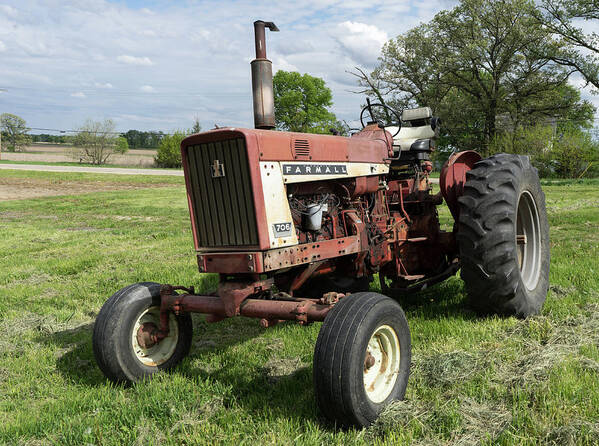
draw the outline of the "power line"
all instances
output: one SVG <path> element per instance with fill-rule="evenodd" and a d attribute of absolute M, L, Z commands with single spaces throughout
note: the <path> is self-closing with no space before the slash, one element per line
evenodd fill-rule
<path fill-rule="evenodd" d="M 47 131 L 62 133 L 72 133 L 91 132 L 84 130 L 64 130 L 60 129 L 42 128 L 30 127 L 30 130 Z M 167 133 L 160 131 L 143 131 L 137 130 L 141 133 L 150 133 L 164 135 L 172 135 L 171 133 Z M 99 132 L 102 133 L 108 134 L 123 135 L 129 131 L 119 131 L 117 132 Z"/>

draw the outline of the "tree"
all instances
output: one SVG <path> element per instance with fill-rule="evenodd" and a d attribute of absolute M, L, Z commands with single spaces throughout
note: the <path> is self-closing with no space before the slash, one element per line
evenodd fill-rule
<path fill-rule="evenodd" d="M 153 131 L 142 131 L 132 129 L 121 135 L 126 138 L 130 149 L 134 149 L 143 148 L 157 148 L 161 140 L 164 135 L 162 131 L 157 132 Z"/>
<path fill-rule="evenodd" d="M 297 132 L 318 133 L 328 133 L 331 127 L 338 127 L 338 121 L 334 114 L 327 109 L 333 104 L 331 90 L 326 86 L 324 80 L 307 74 L 301 74 L 297 72 L 289 72 L 280 70 L 273 76 L 273 81 L 275 108 L 275 119 L 277 129 Z"/>
<path fill-rule="evenodd" d="M 124 153 L 128 151 L 129 147 L 127 139 L 121 136 L 117 138 L 115 152 L 118 153 Z"/>
<path fill-rule="evenodd" d="M 105 164 L 113 153 L 123 153 L 128 150 L 128 146 L 120 142 L 115 131 L 115 125 L 112 120 L 107 119 L 102 121 L 87 120 L 85 124 L 78 130 L 73 142 L 75 147 L 73 156 L 78 157 L 80 161 L 97 165 Z"/>
<path fill-rule="evenodd" d="M 180 146 L 182 141 L 189 133 L 179 130 L 170 135 L 165 135 L 160 142 L 155 159 L 156 165 L 160 167 L 173 168 L 180 168 L 182 164 Z"/>
<path fill-rule="evenodd" d="M 0 116 L 0 130 L 2 133 L 2 147 L 6 148 L 6 150 L 12 152 L 19 151 L 23 151 L 26 145 L 30 143 L 31 139 L 27 133 L 31 130 L 26 125 L 26 121 L 20 117 L 13 114 L 5 113 Z"/>
<path fill-rule="evenodd" d="M 558 126 L 552 126 L 540 124 L 525 128 L 518 128 L 511 134 L 503 133 L 497 135 L 491 146 L 491 151 L 495 153 L 503 152 L 529 155 L 533 164 L 538 169 L 540 177 L 548 177 L 576 178 L 594 173 L 592 168 L 599 160 L 599 143 L 592 138 L 590 132 L 579 127 L 569 124 Z"/>
<path fill-rule="evenodd" d="M 453 10 L 439 12 L 429 23 L 422 24 L 386 43 L 382 51 L 381 62 L 369 76 L 364 71 L 355 73 L 362 87 L 361 92 L 378 96 L 397 109 L 413 106 L 431 106 L 435 114 L 441 117 L 446 132 L 440 140 L 440 149 L 453 150 L 476 149 L 485 152 L 499 131 L 506 131 L 548 120 L 565 120 L 575 116 L 581 123 L 588 124 L 595 110 L 588 102 L 581 101 L 575 89 L 566 83 L 575 69 L 557 64 L 546 56 L 556 44 L 549 30 L 541 26 L 535 16 L 535 4 L 529 0 L 462 0 Z"/>
<path fill-rule="evenodd" d="M 595 21 L 599 19 L 599 2 L 595 0 L 542 0 L 535 15 L 539 22 L 560 39 L 561 46 L 547 55 L 554 61 L 575 69 L 584 77 L 587 82 L 592 84 L 595 88 L 599 89 L 599 36 L 596 32 L 589 33 L 575 23 Z"/>
<path fill-rule="evenodd" d="M 200 133 L 202 128 L 200 124 L 199 118 L 197 116 L 195 117 L 194 118 L 194 122 L 192 127 L 190 130 L 190 134 L 193 134 Z"/>

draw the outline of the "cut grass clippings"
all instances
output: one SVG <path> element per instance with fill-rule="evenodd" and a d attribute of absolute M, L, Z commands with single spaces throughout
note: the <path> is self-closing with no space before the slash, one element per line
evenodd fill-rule
<path fill-rule="evenodd" d="M 122 445 L 237 444 L 539 445 L 594 445 L 599 437 L 599 192 L 595 181 L 544 183 L 551 229 L 552 260 L 549 297 L 541 314 L 523 321 L 512 318 L 478 317 L 465 306 L 463 286 L 459 276 L 401 301 L 411 327 L 413 363 L 406 399 L 389 406 L 371 428 L 359 430 L 338 430 L 319 416 L 312 388 L 312 354 L 320 324 L 304 327 L 287 322 L 265 330 L 254 320 L 236 318 L 209 325 L 201 315 L 193 315 L 194 337 L 190 355 L 170 374 L 161 374 L 127 388 L 108 383 L 95 363 L 90 342 L 94 319 L 107 297 L 130 283 L 149 280 L 180 285 L 194 285 L 200 293 L 214 290 L 218 276 L 197 273 L 184 188 L 182 178 L 148 177 L 125 178 L 107 175 L 1 171 L 0 176 L 24 181 L 134 182 L 139 188 L 0 202 L 0 444 Z M 445 226 L 452 222 L 446 207 L 439 209 Z M 145 188 L 144 183 L 165 186 Z"/>

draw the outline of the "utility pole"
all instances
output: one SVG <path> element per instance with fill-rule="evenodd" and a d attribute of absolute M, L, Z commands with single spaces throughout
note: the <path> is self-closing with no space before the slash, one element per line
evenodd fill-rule
<path fill-rule="evenodd" d="M 0 159 L 1 161 L 2 145 L 2 130 L 0 127 Z M 2 88 L 0 88 L 0 93 L 8 91 L 6 89 Z"/>

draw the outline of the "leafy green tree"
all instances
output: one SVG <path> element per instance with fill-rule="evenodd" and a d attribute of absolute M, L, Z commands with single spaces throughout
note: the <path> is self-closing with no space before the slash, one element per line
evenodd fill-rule
<path fill-rule="evenodd" d="M 512 153 L 529 155 L 533 164 L 538 170 L 541 177 L 577 178 L 583 175 L 590 176 L 594 171 L 593 167 L 599 160 L 599 143 L 593 139 L 589 131 L 571 124 L 563 125 L 550 125 L 540 124 L 533 126 L 519 128 L 510 133 L 503 133 L 497 134 L 490 148 L 492 153 Z"/>
<path fill-rule="evenodd" d="M 275 118 L 277 129 L 297 132 L 318 133 L 329 133 L 329 128 L 335 128 L 339 131 L 344 130 L 339 125 L 337 118 L 328 108 L 333 104 L 331 91 L 322 79 L 306 74 L 301 74 L 297 72 L 289 72 L 280 70 L 273 76 L 273 82 L 275 106 Z"/>
<path fill-rule="evenodd" d="M 471 149 L 486 151 L 498 132 L 507 131 L 549 120 L 568 120 L 574 117 L 582 124 L 587 126 L 595 110 L 588 102 L 581 101 L 578 92 L 566 83 L 574 69 L 557 64 L 545 55 L 556 48 L 551 31 L 540 25 L 535 15 L 535 4 L 529 0 L 462 0 L 454 9 L 438 13 L 429 23 L 422 24 L 386 43 L 382 51 L 381 62 L 371 74 L 356 72 L 362 88 L 360 92 L 377 96 L 398 110 L 412 106 L 431 106 L 435 114 L 442 118 L 444 133 L 439 145 L 442 150 Z"/>
<path fill-rule="evenodd" d="M 171 168 L 180 168 L 182 164 L 180 146 L 182 141 L 189 133 L 179 130 L 170 135 L 165 135 L 160 142 L 155 159 L 155 164 L 160 167 Z"/>
<path fill-rule="evenodd" d="M 129 149 L 128 141 L 125 137 L 119 136 L 121 137 L 118 137 L 116 142 L 115 151 L 117 153 L 126 153 Z"/>
<path fill-rule="evenodd" d="M 558 45 L 548 55 L 553 61 L 572 68 L 579 72 L 585 79 L 595 87 L 599 89 L 599 35 L 595 32 L 585 32 L 581 24 L 592 26 L 597 25 L 599 18 L 599 2 L 595 0 L 542 0 L 535 15 L 541 24 L 558 37 Z"/>
<path fill-rule="evenodd" d="M 114 121 L 107 119 L 102 121 L 87 120 L 85 124 L 79 129 L 73 141 L 74 146 L 73 157 L 79 158 L 79 161 L 97 165 L 105 164 L 114 153 L 123 153 L 129 149 L 120 141 L 116 134 Z"/>
<path fill-rule="evenodd" d="M 30 130 L 26 125 L 26 121 L 20 117 L 13 114 L 5 113 L 0 116 L 0 130 L 2 133 L 2 147 L 11 152 L 19 151 L 23 151 L 27 144 L 29 144 L 31 140 L 30 136 L 27 134 Z"/>
<path fill-rule="evenodd" d="M 134 149 L 147 148 L 157 148 L 161 140 L 164 135 L 162 131 L 157 132 L 153 131 L 142 131 L 132 129 L 121 135 L 126 138 L 130 149 Z"/>

